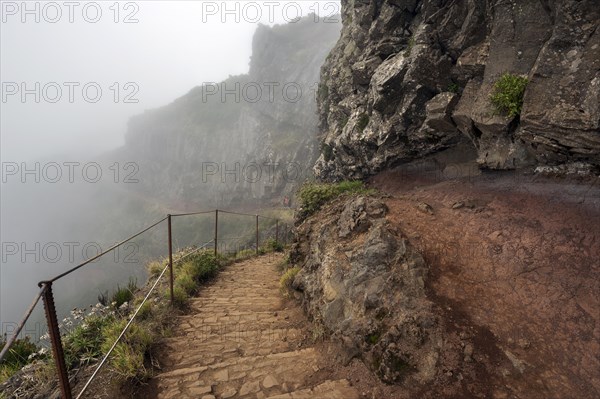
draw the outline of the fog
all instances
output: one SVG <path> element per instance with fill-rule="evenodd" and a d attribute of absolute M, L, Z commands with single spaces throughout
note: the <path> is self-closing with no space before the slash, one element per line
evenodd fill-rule
<path fill-rule="evenodd" d="M 104 155 L 123 145 L 129 118 L 146 110 L 166 105 L 205 82 L 219 82 L 231 76 L 247 72 L 251 53 L 252 36 L 259 23 L 270 25 L 286 23 L 315 11 L 324 15 L 339 11 L 339 2 L 271 2 L 270 7 L 260 2 L 250 2 L 257 6 L 246 10 L 244 2 L 227 2 L 230 13 L 224 13 L 223 2 L 159 1 L 129 2 L 72 2 L 72 6 L 61 2 L 20 2 L 2 1 L 2 22 L 0 26 L 0 79 L 2 83 L 2 97 L 0 105 L 0 154 L 2 165 L 2 177 L 0 197 L 2 260 L 0 271 L 0 333 L 9 332 L 29 304 L 36 290 L 36 283 L 70 267 L 87 256 L 78 249 L 73 257 L 67 255 L 66 242 L 107 244 L 109 239 L 116 241 L 124 236 L 111 236 L 109 226 L 101 225 L 109 212 L 126 212 L 113 207 L 128 206 L 119 196 L 125 185 L 118 185 L 102 191 L 108 181 L 122 183 L 128 171 L 125 165 L 119 164 L 116 178 L 114 164 Z M 114 281 L 96 284 L 97 275 L 84 275 L 61 286 L 62 293 L 89 301 Z M 42 248 L 49 243 L 57 243 L 66 252 L 56 261 L 50 262 L 35 245 Z M 82 174 L 82 167 L 100 160 L 103 181 L 91 185 L 88 171 Z M 131 233 L 154 220 L 136 220 L 135 224 L 124 221 L 117 231 L 121 234 Z M 141 276 L 140 271 L 118 273 L 112 268 L 112 279 L 119 279 L 131 275 Z M 40 321 L 39 305 L 34 320 Z M 163 215 L 158 207 L 153 217 Z M 160 237 L 163 230 L 151 233 Z M 146 243 L 151 243 L 157 238 L 147 238 Z"/>

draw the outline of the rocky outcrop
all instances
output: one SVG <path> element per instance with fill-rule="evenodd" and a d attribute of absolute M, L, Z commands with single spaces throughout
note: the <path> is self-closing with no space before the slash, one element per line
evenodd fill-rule
<path fill-rule="evenodd" d="M 511 169 L 525 166 L 581 162 L 600 166 L 600 9 L 594 0 L 459 1 L 379 0 L 372 1 L 342 0 L 343 29 L 341 37 L 323 67 L 318 99 L 324 150 L 315 167 L 316 174 L 323 179 L 363 178 L 385 168 L 453 146 L 467 139 L 477 149 L 477 160 L 482 168 Z M 504 72 L 526 76 L 529 80 L 520 117 L 510 118 L 495 110 L 489 99 L 494 84 Z"/>
<path fill-rule="evenodd" d="M 420 255 L 410 246 L 405 238 L 386 221 L 387 206 L 379 200 L 367 196 L 337 200 L 314 216 L 306 220 L 297 227 L 296 242 L 291 254 L 292 260 L 303 267 L 292 285 L 302 293 L 303 305 L 310 316 L 325 327 L 342 346 L 345 361 L 357 356 L 386 382 L 412 382 L 421 386 L 435 378 L 437 361 L 442 343 L 442 330 L 425 294 L 425 284 L 428 268 Z"/>
<path fill-rule="evenodd" d="M 146 112 L 130 120 L 125 146 L 111 157 L 126 161 L 135 161 L 139 167 L 135 190 L 179 209 L 196 209 L 209 206 L 234 206 L 241 203 L 250 204 L 254 201 L 280 201 L 284 195 L 291 195 L 298 183 L 312 174 L 312 166 L 318 154 L 316 96 L 320 67 L 339 36 L 340 24 L 330 23 L 315 23 L 312 15 L 294 23 L 270 27 L 259 25 L 254 35 L 249 74 L 231 77 L 223 82 L 208 83 L 196 88 L 167 106 Z"/>

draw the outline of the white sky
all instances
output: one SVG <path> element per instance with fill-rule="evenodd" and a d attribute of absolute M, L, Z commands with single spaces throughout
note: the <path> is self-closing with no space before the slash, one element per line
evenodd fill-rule
<path fill-rule="evenodd" d="M 73 159 L 85 160 L 86 154 L 94 154 L 117 147 L 122 144 L 128 118 L 145 110 L 167 104 L 203 82 L 220 81 L 229 76 L 247 72 L 253 32 L 256 28 L 257 10 L 262 14 L 261 22 L 267 24 L 284 23 L 298 16 L 307 16 L 313 10 L 323 17 L 340 11 L 339 1 L 262 2 L 242 1 L 228 1 L 226 7 L 234 13 L 224 14 L 224 2 L 192 1 L 154 1 L 118 2 L 119 22 L 115 23 L 115 1 L 74 1 L 75 6 L 68 6 L 66 1 L 46 2 L 28 1 L 28 10 L 40 10 L 31 14 L 25 13 L 21 1 L 1 1 L 0 33 L 0 79 L 2 83 L 2 96 L 0 104 L 0 154 L 3 161 L 27 161 L 40 158 Z M 139 103 L 114 103 L 115 81 L 119 84 L 121 95 L 131 93 L 136 87 L 123 88 L 126 83 L 132 82 L 140 89 L 134 97 Z M 87 103 L 82 94 L 83 84 L 96 82 L 102 90 L 102 98 L 96 103 Z M 21 100 L 22 82 L 35 91 L 35 82 L 40 82 L 40 103 L 35 103 L 34 93 Z M 67 82 L 80 83 L 73 91 L 73 103 L 69 103 L 69 87 Z M 55 95 L 56 85 L 62 89 L 62 98 L 56 103 L 49 102 Z M 85 21 L 95 19 L 97 7 L 103 12 L 97 23 Z M 123 23 L 125 17 L 132 14 L 137 23 Z M 63 13 L 57 23 L 48 22 L 57 18 L 57 10 Z M 57 83 L 48 86 L 44 97 L 43 86 L 53 82 Z M 16 87 L 20 91 L 14 95 L 8 94 Z M 93 97 L 96 90 L 92 88 L 87 92 Z"/>

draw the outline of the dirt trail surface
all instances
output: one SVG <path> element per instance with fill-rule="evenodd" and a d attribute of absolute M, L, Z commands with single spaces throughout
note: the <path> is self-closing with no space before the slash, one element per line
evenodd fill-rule
<path fill-rule="evenodd" d="M 281 255 L 267 255 L 228 266 L 213 283 L 202 289 L 198 297 L 193 299 L 188 315 L 178 317 L 173 337 L 167 339 L 161 350 L 160 358 L 162 370 L 138 396 L 146 398 L 172 399 L 212 399 L 245 398 L 302 399 L 306 398 L 357 399 L 358 394 L 345 379 L 334 380 L 314 378 L 326 362 L 315 348 L 306 344 L 305 328 L 308 323 L 300 309 L 296 306 L 285 301 L 279 291 L 277 265 L 283 259 Z"/>
<path fill-rule="evenodd" d="M 599 398 L 600 394 L 600 193 L 597 179 L 574 181 L 501 173 L 446 179 L 444 173 L 409 173 L 397 170 L 383 173 L 372 180 L 373 186 L 390 195 L 386 202 L 390 210 L 388 217 L 422 253 L 430 268 L 428 295 L 437 303 L 448 326 L 471 325 L 474 345 L 469 351 L 473 361 L 497 364 L 497 374 L 489 377 L 488 386 L 504 388 L 490 391 L 491 397 L 532 398 Z"/>

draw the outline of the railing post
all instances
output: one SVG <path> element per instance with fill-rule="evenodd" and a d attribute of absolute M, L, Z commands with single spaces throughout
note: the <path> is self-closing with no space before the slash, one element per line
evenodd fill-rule
<path fill-rule="evenodd" d="M 275 239 L 276 243 L 279 243 L 279 221 L 280 220 L 276 219 L 276 237 Z"/>
<path fill-rule="evenodd" d="M 256 253 L 258 256 L 259 252 L 259 215 L 256 215 Z"/>
<path fill-rule="evenodd" d="M 169 261 L 170 283 L 170 290 L 171 304 L 174 304 L 174 277 L 173 264 L 172 241 L 172 216 L 170 213 L 168 216 L 168 241 Z"/>
<path fill-rule="evenodd" d="M 218 215 L 219 211 L 217 208 L 215 211 L 215 215 L 214 242 L 214 256 L 217 257 L 218 253 Z"/>
<path fill-rule="evenodd" d="M 61 390 L 63 399 L 72 399 L 72 395 L 68 377 L 67 368 L 65 363 L 63 347 L 62 345 L 56 312 L 52 289 L 52 282 L 43 282 L 39 285 L 47 285 L 43 295 L 43 300 L 52 348 L 58 375 L 60 388 Z"/>

